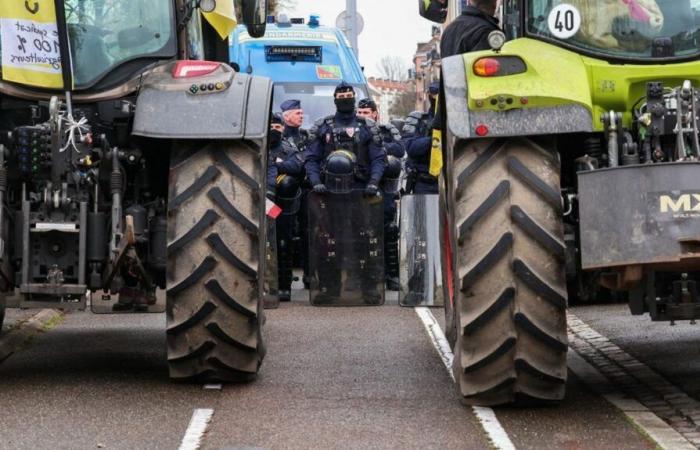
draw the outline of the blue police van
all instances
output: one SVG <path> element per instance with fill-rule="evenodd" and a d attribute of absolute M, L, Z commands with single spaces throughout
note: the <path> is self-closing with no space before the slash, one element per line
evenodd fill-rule
<path fill-rule="evenodd" d="M 233 66 L 238 66 L 240 71 L 272 79 L 275 85 L 272 111 L 279 112 L 281 103 L 288 99 L 299 99 L 305 112 L 304 127 L 308 129 L 317 119 L 335 113 L 333 94 L 335 86 L 343 80 L 353 85 L 358 99 L 368 97 L 368 85 L 362 69 L 347 39 L 339 29 L 320 25 L 318 16 L 312 16 L 307 24 L 304 19 L 289 18 L 280 13 L 276 18 L 270 17 L 264 37 L 256 39 L 250 38 L 244 26 L 237 27 L 230 39 L 230 59 Z"/>

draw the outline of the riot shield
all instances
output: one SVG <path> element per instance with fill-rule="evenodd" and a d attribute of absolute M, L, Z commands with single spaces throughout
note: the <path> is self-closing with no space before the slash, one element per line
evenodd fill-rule
<path fill-rule="evenodd" d="M 403 306 L 440 306 L 444 305 L 442 282 L 439 231 L 439 195 L 435 194 L 422 195 L 407 195 L 401 198 L 400 211 L 401 220 L 400 225 L 400 282 L 399 303 Z"/>
<path fill-rule="evenodd" d="M 265 258 L 266 258 L 265 264 L 263 288 L 264 294 L 263 305 L 265 309 L 275 309 L 279 307 L 278 286 L 278 269 L 277 252 L 276 221 L 266 215 L 265 222 L 266 222 L 267 234 Z"/>
<path fill-rule="evenodd" d="M 308 204 L 310 299 L 311 305 L 344 306 L 379 305 L 384 304 L 383 213 L 383 200 L 381 196 L 369 198 L 365 197 L 362 190 L 353 190 L 345 194 L 321 194 L 309 193 Z"/>

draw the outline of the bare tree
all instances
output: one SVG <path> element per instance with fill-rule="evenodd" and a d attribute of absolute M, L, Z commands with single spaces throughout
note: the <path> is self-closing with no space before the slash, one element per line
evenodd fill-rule
<path fill-rule="evenodd" d="M 404 81 L 408 79 L 408 72 L 409 66 L 404 60 L 397 56 L 391 55 L 387 55 L 382 57 L 377 65 L 377 68 L 382 78 L 398 81 Z"/>
<path fill-rule="evenodd" d="M 408 90 L 397 96 L 390 106 L 389 111 L 389 116 L 396 118 L 403 118 L 409 115 L 415 109 L 416 99 L 416 91 Z"/>

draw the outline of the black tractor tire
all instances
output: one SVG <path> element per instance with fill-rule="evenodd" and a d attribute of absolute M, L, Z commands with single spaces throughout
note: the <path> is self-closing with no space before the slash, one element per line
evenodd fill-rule
<path fill-rule="evenodd" d="M 262 336 L 263 313 L 260 280 L 265 231 L 264 219 L 263 168 L 260 149 L 245 141 L 217 141 L 205 143 L 174 143 L 170 166 L 168 214 L 167 321 L 167 348 L 169 371 L 171 379 L 232 382 L 249 381 L 255 378 L 266 352 Z"/>
<path fill-rule="evenodd" d="M 559 158 L 554 146 L 548 139 L 511 138 L 458 141 L 447 157 L 451 167 L 448 212 L 454 274 L 454 320 L 457 325 L 453 370 L 463 402 L 470 405 L 492 406 L 512 403 L 533 404 L 556 402 L 564 398 L 567 375 L 566 355 L 568 347 L 566 328 L 567 300 Z"/>

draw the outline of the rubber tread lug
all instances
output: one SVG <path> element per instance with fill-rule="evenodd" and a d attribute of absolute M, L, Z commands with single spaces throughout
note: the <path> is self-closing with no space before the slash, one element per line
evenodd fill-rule
<path fill-rule="evenodd" d="M 510 189 L 510 183 L 507 179 L 500 183 L 482 204 L 468 217 L 462 223 L 459 227 L 459 238 L 461 239 L 470 232 L 474 225 L 490 211 L 501 199 L 507 195 Z"/>
<path fill-rule="evenodd" d="M 463 327 L 463 335 L 473 334 L 481 328 L 490 322 L 493 317 L 494 317 L 511 303 L 515 297 L 515 289 L 512 287 L 508 287 L 500 294 L 496 301 L 477 317 L 468 324 Z"/>
<path fill-rule="evenodd" d="M 475 363 L 471 365 L 464 367 L 463 372 L 465 374 L 473 372 L 482 368 L 488 365 L 502 356 L 515 347 L 517 340 L 515 337 L 508 337 L 502 344 L 498 346 L 498 348 L 488 355 Z"/>
<path fill-rule="evenodd" d="M 216 266 L 217 262 L 215 258 L 207 256 L 194 271 L 178 284 L 167 290 L 167 295 L 176 295 L 195 284 Z"/>
<path fill-rule="evenodd" d="M 562 208 L 561 196 L 560 193 L 554 190 L 521 162 L 520 160 L 513 156 L 509 156 L 507 162 L 508 168 L 517 175 L 520 179 L 534 190 L 540 193 L 545 200 L 553 207 L 560 212 Z"/>
<path fill-rule="evenodd" d="M 255 270 L 240 259 L 231 251 L 221 238 L 218 233 L 211 233 L 206 239 L 209 245 L 221 256 L 227 261 L 250 278 L 256 280 L 258 276 L 257 272 Z"/>
<path fill-rule="evenodd" d="M 257 372 L 252 372 L 244 371 L 240 370 L 228 365 L 223 362 L 218 358 L 214 357 L 211 357 L 206 360 L 210 365 L 220 370 L 227 372 L 236 374 L 240 374 L 242 377 L 247 378 L 251 375 L 255 375 Z"/>
<path fill-rule="evenodd" d="M 511 206 L 511 218 L 521 229 L 541 245 L 552 253 L 555 257 L 561 261 L 565 261 L 565 245 L 548 232 L 525 212 L 523 209 L 516 205 Z"/>
<path fill-rule="evenodd" d="M 232 219 L 240 224 L 247 233 L 258 236 L 258 226 L 256 225 L 235 208 L 235 206 L 228 200 L 219 187 L 213 187 L 206 195 Z"/>
<path fill-rule="evenodd" d="M 211 153 L 214 160 L 234 176 L 255 191 L 259 191 L 260 187 L 258 183 L 232 160 L 221 151 L 212 151 Z"/>
<path fill-rule="evenodd" d="M 257 313 L 246 308 L 228 294 L 226 292 L 216 279 L 210 279 L 205 284 L 205 288 L 220 301 L 230 308 L 251 319 L 257 319 Z"/>
<path fill-rule="evenodd" d="M 462 291 L 466 291 L 481 275 L 487 271 L 501 259 L 509 251 L 512 246 L 513 240 L 513 234 L 508 232 L 503 234 L 503 235 L 496 244 L 462 279 Z"/>
<path fill-rule="evenodd" d="M 566 297 L 562 295 L 544 281 L 521 260 L 516 258 L 513 262 L 513 269 L 517 277 L 527 285 L 533 292 L 557 308 L 564 310 L 566 309 L 567 303 Z"/>
<path fill-rule="evenodd" d="M 184 361 L 195 358 L 197 358 L 207 353 L 217 345 L 212 341 L 206 341 L 195 349 L 188 352 L 182 355 L 168 357 L 168 363 L 174 363 Z"/>
<path fill-rule="evenodd" d="M 178 208 L 195 194 L 203 189 L 212 181 L 218 177 L 221 173 L 219 169 L 212 165 L 207 168 L 203 175 L 196 180 L 187 188 L 179 194 L 168 203 L 168 210 L 172 211 Z"/>
<path fill-rule="evenodd" d="M 460 173 L 457 179 L 458 184 L 462 185 L 499 151 L 503 146 L 506 141 L 505 139 L 496 139 L 470 164 Z"/>
<path fill-rule="evenodd" d="M 227 334 L 218 324 L 214 322 L 210 322 L 205 326 L 210 332 L 214 336 L 227 344 L 247 352 L 254 353 L 258 350 L 254 347 L 249 346 L 236 340 Z"/>
<path fill-rule="evenodd" d="M 168 327 L 166 332 L 169 334 L 176 334 L 180 332 L 184 331 L 192 327 L 203 320 L 209 315 L 217 308 L 215 304 L 211 301 L 207 301 L 200 306 L 199 310 L 183 321 Z"/>
<path fill-rule="evenodd" d="M 517 325 L 529 334 L 547 346 L 556 351 L 561 352 L 566 352 L 568 349 L 568 345 L 551 336 L 541 329 L 524 314 L 520 312 L 515 314 L 514 320 Z"/>
<path fill-rule="evenodd" d="M 537 368 L 524 359 L 520 358 L 516 358 L 515 363 L 515 367 L 517 371 L 525 372 L 529 374 L 534 377 L 551 382 L 559 384 L 566 384 L 566 379 L 554 376 L 546 373 Z"/>
<path fill-rule="evenodd" d="M 179 238 L 167 245 L 167 252 L 174 253 L 185 247 L 190 242 L 195 239 L 221 217 L 213 210 L 209 209 L 193 227 Z"/>

